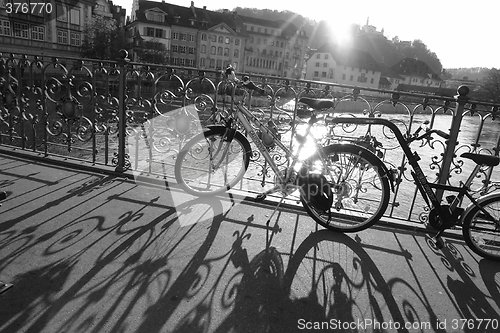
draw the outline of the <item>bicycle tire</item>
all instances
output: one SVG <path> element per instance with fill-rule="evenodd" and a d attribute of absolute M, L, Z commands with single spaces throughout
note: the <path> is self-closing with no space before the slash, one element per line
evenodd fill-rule
<path fill-rule="evenodd" d="M 327 177 L 328 184 L 327 188 L 332 189 L 333 203 L 329 210 L 317 210 L 311 201 L 307 191 L 302 190 L 300 198 L 303 206 L 306 211 L 318 224 L 332 231 L 349 232 L 357 232 L 368 228 L 377 222 L 383 215 L 388 206 L 390 193 L 390 186 L 386 167 L 380 159 L 370 151 L 365 148 L 352 144 L 334 144 L 323 148 L 324 155 L 327 156 L 326 161 L 332 173 L 338 176 L 338 180 L 333 180 L 331 176 Z M 318 157 L 313 155 L 301 170 L 299 177 L 316 171 L 310 167 Z M 343 166 L 352 168 L 347 170 Z M 325 175 L 324 169 L 320 173 Z M 354 179 L 356 175 L 359 179 Z"/>
<path fill-rule="evenodd" d="M 478 206 L 473 206 L 470 210 L 467 210 L 463 219 L 462 231 L 465 242 L 475 253 L 485 258 L 493 260 L 500 261 L 500 226 L 493 221 L 486 220 Z M 494 219 L 500 219 L 500 193 L 497 193 L 479 200 L 476 202 L 491 214 Z"/>
<path fill-rule="evenodd" d="M 178 184 L 181 187 L 188 193 L 197 196 L 209 196 L 223 193 L 238 183 L 243 177 L 248 167 L 252 153 L 250 144 L 243 134 L 236 132 L 233 138 L 229 142 L 225 140 L 226 127 L 222 126 L 212 126 L 203 133 L 197 135 L 186 143 L 177 156 L 175 164 L 175 177 Z M 215 157 L 210 158 L 211 153 L 209 147 L 215 147 L 226 142 L 229 145 L 226 151 L 223 146 L 220 151 L 215 148 L 215 153 L 220 153 Z M 219 157 L 225 159 L 220 166 L 215 170 L 211 170 L 211 163 L 214 159 Z"/>

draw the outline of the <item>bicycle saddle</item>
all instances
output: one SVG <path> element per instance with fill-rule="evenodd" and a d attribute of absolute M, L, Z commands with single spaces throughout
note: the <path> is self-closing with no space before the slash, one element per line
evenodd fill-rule
<path fill-rule="evenodd" d="M 500 162 L 500 158 L 496 156 L 483 154 L 464 153 L 459 156 L 471 160 L 478 164 L 488 166 L 497 166 Z"/>
<path fill-rule="evenodd" d="M 303 103 L 316 110 L 324 109 L 333 107 L 334 105 L 334 101 L 330 99 L 311 98 L 307 97 L 302 97 L 299 99 L 299 103 Z"/>

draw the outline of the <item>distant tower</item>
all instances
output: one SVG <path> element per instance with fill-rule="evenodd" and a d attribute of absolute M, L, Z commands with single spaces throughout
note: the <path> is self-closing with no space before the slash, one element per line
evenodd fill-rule
<path fill-rule="evenodd" d="M 133 0 L 131 12 L 130 18 L 131 16 L 131 21 L 135 21 L 136 17 L 136 12 L 139 8 L 139 3 L 143 1 L 144 0 Z"/>

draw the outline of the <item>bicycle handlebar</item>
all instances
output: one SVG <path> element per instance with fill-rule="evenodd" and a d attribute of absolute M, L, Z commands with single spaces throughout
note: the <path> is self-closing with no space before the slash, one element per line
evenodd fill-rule
<path fill-rule="evenodd" d="M 250 90 L 254 90 L 262 94 L 266 94 L 264 89 L 259 87 L 252 81 L 251 81 L 249 77 L 245 75 L 242 80 L 239 80 L 236 76 L 236 74 L 234 68 L 230 65 L 225 69 L 225 74 L 228 79 L 236 84 L 240 87 L 246 88 L 246 89 Z"/>
<path fill-rule="evenodd" d="M 417 141 L 425 138 L 433 134 L 436 134 L 440 136 L 445 139 L 449 139 L 450 137 L 450 135 L 449 134 L 437 129 L 432 129 L 421 135 L 413 138 L 412 139 L 411 141 Z"/>

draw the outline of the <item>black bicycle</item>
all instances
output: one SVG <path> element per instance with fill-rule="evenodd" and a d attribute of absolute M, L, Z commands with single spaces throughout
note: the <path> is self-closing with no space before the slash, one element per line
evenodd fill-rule
<path fill-rule="evenodd" d="M 468 153 L 463 153 L 460 157 L 474 161 L 476 165 L 466 182 L 457 187 L 434 183 L 430 183 L 419 164 L 419 156 L 410 149 L 410 144 L 415 141 L 423 140 L 435 133 L 445 139 L 449 138 L 448 134 L 437 129 L 427 130 L 421 135 L 422 126 L 413 134 L 403 135 L 397 126 L 389 120 L 380 118 L 370 118 L 336 117 L 328 121 L 332 124 L 373 125 L 385 126 L 393 132 L 412 168 L 411 174 L 419 191 L 429 208 L 428 224 L 437 231 L 433 239 L 438 248 L 443 247 L 442 235 L 444 231 L 458 224 L 462 225 L 463 236 L 466 243 L 474 252 L 485 258 L 496 260 L 500 260 L 500 193 L 491 193 L 475 199 L 471 194 L 470 187 L 474 178 L 482 166 L 493 167 L 500 163 L 500 158 L 492 155 Z M 356 152 L 343 164 L 344 170 L 340 173 L 344 178 L 337 180 L 336 186 L 345 186 L 345 190 L 338 194 L 336 198 L 338 205 L 334 208 L 341 209 L 344 201 L 343 195 L 354 200 L 359 193 L 363 193 L 366 186 L 350 176 L 354 175 L 367 168 L 366 161 L 370 161 L 372 169 L 387 170 L 384 162 L 366 147 L 353 143 L 338 144 L 340 156 L 346 151 Z M 384 177 L 388 178 L 390 182 L 379 182 L 380 190 L 383 199 L 390 194 L 388 185 L 394 186 L 394 176 L 384 171 Z M 456 196 L 449 196 L 447 204 L 441 202 L 436 194 L 436 190 L 455 192 Z M 460 207 L 464 197 L 468 198 L 471 203 L 466 209 Z M 382 204 L 381 210 L 385 211 L 388 205 L 388 200 L 381 200 Z M 311 108 L 319 104 L 317 100 L 315 103 L 307 103 Z M 373 223 L 362 225 L 366 228 L 377 221 L 370 221 Z M 330 156 L 335 156 L 335 152 L 331 151 Z"/>

